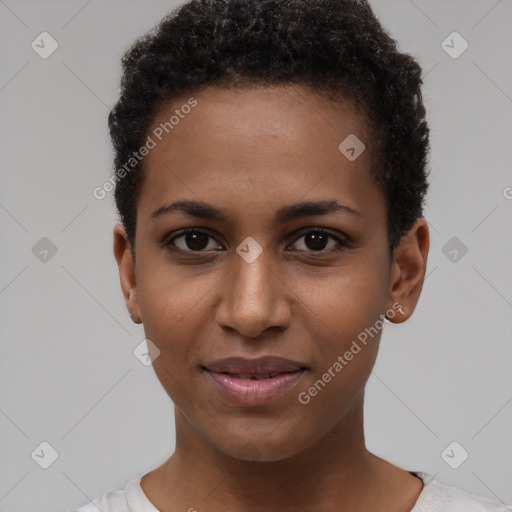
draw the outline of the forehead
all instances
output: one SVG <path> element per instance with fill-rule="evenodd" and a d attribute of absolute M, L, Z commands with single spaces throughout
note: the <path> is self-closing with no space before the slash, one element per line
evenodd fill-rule
<path fill-rule="evenodd" d="M 196 94 L 188 95 L 162 105 L 156 115 L 148 133 L 155 145 L 144 159 L 144 185 L 139 204 L 138 213 L 148 218 L 155 208 L 176 199 L 191 199 L 220 204 L 230 200 L 235 207 L 238 200 L 247 206 L 247 201 L 275 210 L 284 203 L 293 203 L 301 199 L 322 199 L 336 197 L 347 205 L 359 203 L 359 207 L 378 192 L 370 176 L 371 142 L 364 117 L 350 101 L 332 102 L 306 88 L 295 86 L 229 89 L 210 87 Z M 351 161 L 340 151 L 339 145 L 350 136 L 356 136 L 366 148 L 357 159 Z"/>

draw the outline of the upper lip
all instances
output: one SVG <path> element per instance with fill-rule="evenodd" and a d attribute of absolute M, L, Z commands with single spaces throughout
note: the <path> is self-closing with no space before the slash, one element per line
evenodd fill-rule
<path fill-rule="evenodd" d="M 290 372 L 307 369 L 306 365 L 296 361 L 274 356 L 264 356 L 256 359 L 247 359 L 240 357 L 233 357 L 217 360 L 207 364 L 205 368 L 210 371 L 221 373 L 248 374 L 260 375 L 273 373 Z"/>

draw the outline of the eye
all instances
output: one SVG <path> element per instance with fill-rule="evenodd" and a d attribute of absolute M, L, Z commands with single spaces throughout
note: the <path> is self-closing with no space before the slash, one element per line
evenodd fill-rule
<path fill-rule="evenodd" d="M 338 250 L 349 245 L 348 242 L 324 229 L 320 228 L 306 230 L 295 243 L 304 238 L 304 242 L 301 244 L 304 248 L 299 248 L 296 250 L 312 252 L 331 252 L 325 249 L 329 239 L 336 241 L 328 249 Z"/>
<path fill-rule="evenodd" d="M 182 231 L 177 235 L 163 242 L 161 246 L 174 250 L 192 253 L 202 252 L 206 253 L 213 250 L 218 249 L 218 245 L 209 243 L 209 240 L 215 241 L 213 236 L 208 232 L 204 230 L 196 228 L 190 228 Z M 350 245 L 348 242 L 342 238 L 322 228 L 316 228 L 303 231 L 301 236 L 290 247 L 296 244 L 302 239 L 305 239 L 295 250 L 308 252 L 327 253 L 331 251 L 325 249 L 339 250 Z M 333 241 L 328 248 L 329 240 Z"/>
<path fill-rule="evenodd" d="M 213 239 L 213 237 L 206 231 L 195 228 L 191 228 L 182 231 L 180 234 L 164 242 L 163 246 L 167 247 L 173 250 L 177 247 L 180 250 L 184 252 L 206 252 L 209 250 L 215 249 L 218 245 L 212 247 L 208 247 L 208 239 Z M 178 244 L 177 241 L 181 241 Z"/>

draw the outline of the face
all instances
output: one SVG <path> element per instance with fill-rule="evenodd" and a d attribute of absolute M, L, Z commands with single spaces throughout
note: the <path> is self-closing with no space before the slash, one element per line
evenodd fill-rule
<path fill-rule="evenodd" d="M 369 174 L 372 142 L 362 116 L 348 101 L 334 104 L 305 88 L 284 86 L 273 88 L 236 89 L 209 88 L 193 96 L 197 103 L 193 108 L 183 108 L 190 96 L 161 107 L 149 132 L 156 143 L 144 160 L 145 180 L 137 207 L 136 262 L 131 259 L 122 225 L 115 226 L 115 248 L 126 302 L 132 314 L 142 320 L 146 336 L 160 351 L 152 366 L 174 405 L 182 428 L 190 429 L 226 454 L 241 457 L 246 446 L 255 445 L 262 460 L 279 460 L 297 453 L 349 420 L 351 406 L 361 395 L 376 358 L 384 315 L 400 296 L 408 317 L 415 304 L 399 284 L 406 258 L 394 263 L 388 253 L 385 198 Z M 355 160 L 349 160 L 337 147 L 352 133 L 367 147 Z M 178 109 L 181 115 L 168 134 L 160 128 Z"/>

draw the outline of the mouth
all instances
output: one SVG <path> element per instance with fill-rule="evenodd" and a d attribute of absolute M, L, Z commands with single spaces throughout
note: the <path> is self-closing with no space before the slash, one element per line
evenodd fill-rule
<path fill-rule="evenodd" d="M 222 397 L 226 399 L 231 403 L 236 405 L 250 407 L 265 405 L 276 401 L 282 397 L 294 387 L 309 368 L 302 363 L 272 356 L 268 356 L 254 360 L 239 358 L 230 358 L 213 362 L 202 368 L 209 377 L 216 390 L 220 392 Z"/>
<path fill-rule="evenodd" d="M 247 380 L 259 380 L 270 379 L 282 375 L 296 372 L 278 372 L 266 374 L 238 374 L 226 372 L 222 372 L 218 374 L 224 375 L 228 375 L 232 378 Z"/>
<path fill-rule="evenodd" d="M 218 373 L 227 373 L 244 378 L 271 378 L 279 374 L 294 372 L 309 369 L 304 363 L 275 356 L 264 356 L 256 359 L 247 359 L 240 357 L 233 357 L 214 361 L 204 366 L 206 370 Z"/>

